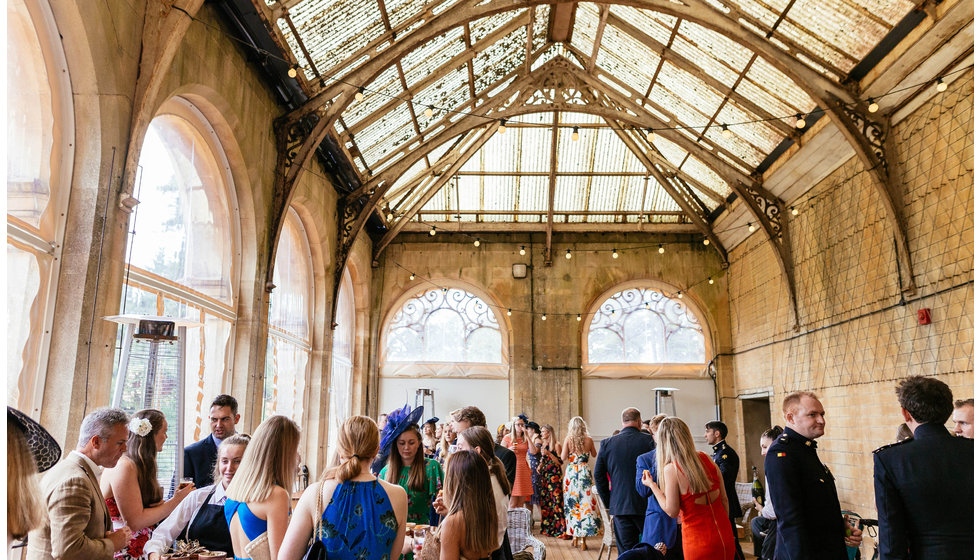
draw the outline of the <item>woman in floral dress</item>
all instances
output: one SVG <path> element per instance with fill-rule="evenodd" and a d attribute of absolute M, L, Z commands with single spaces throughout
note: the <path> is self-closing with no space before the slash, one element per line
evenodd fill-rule
<path fill-rule="evenodd" d="M 532 485 L 532 495 L 530 501 L 525 504 L 531 513 L 531 522 L 533 529 L 534 518 L 533 514 L 535 505 L 540 506 L 540 500 L 541 486 L 539 466 L 542 455 L 542 443 L 539 425 L 532 421 L 527 421 L 525 428 L 525 438 L 528 442 L 527 461 L 530 470 Z"/>
<path fill-rule="evenodd" d="M 563 496 L 563 475 L 561 458 L 561 446 L 557 440 L 553 426 L 544 423 L 541 427 L 541 458 L 537 469 L 539 473 L 540 487 L 541 533 L 543 535 L 565 539 L 571 538 L 566 532 Z"/>
<path fill-rule="evenodd" d="M 587 427 L 583 419 L 577 416 L 571 419 L 568 428 L 568 434 L 563 444 L 562 461 L 571 459 L 566 469 L 563 484 L 567 532 L 573 537 L 572 547 L 580 546 L 582 550 L 587 550 L 586 537 L 598 535 L 601 524 L 598 500 L 592 490 L 594 483 L 592 473 L 589 467 L 589 458 L 597 455 L 593 440 L 589 435 Z"/>

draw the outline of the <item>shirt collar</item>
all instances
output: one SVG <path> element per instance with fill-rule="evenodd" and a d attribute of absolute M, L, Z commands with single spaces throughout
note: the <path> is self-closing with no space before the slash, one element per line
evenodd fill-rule
<path fill-rule="evenodd" d="M 220 447 L 221 444 L 223 440 L 218 438 L 212 433 L 210 436 L 215 444 L 216 447 Z"/>
<path fill-rule="evenodd" d="M 214 493 L 211 499 L 215 505 L 224 505 L 226 498 L 226 491 L 222 484 L 220 480 L 215 483 Z"/>
<path fill-rule="evenodd" d="M 815 450 L 817 447 L 817 441 L 814 439 L 810 439 L 803 436 L 788 427 L 784 428 L 784 435 L 787 436 L 791 439 L 798 441 L 807 447 Z"/>
<path fill-rule="evenodd" d="M 726 447 L 726 440 L 722 440 L 712 446 L 712 451 L 716 452 Z"/>
<path fill-rule="evenodd" d="M 97 481 L 100 481 L 102 470 L 94 461 L 84 454 L 76 450 L 72 450 L 70 453 L 78 456 L 82 458 L 88 465 L 91 469 Z"/>
<path fill-rule="evenodd" d="M 947 430 L 943 424 L 935 423 L 926 423 L 918 425 L 914 433 L 914 438 L 919 439 L 923 437 L 952 437 L 948 430 Z"/>

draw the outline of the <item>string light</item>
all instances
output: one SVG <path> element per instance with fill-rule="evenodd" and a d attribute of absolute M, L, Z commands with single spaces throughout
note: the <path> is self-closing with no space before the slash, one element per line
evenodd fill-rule
<path fill-rule="evenodd" d="M 614 248 L 612 252 L 612 257 L 613 259 L 617 259 L 619 258 L 619 254 L 615 248 Z"/>
<path fill-rule="evenodd" d="M 566 260 L 570 260 L 572 258 L 572 254 L 570 249 L 567 249 L 566 251 L 565 258 Z"/>
<path fill-rule="evenodd" d="M 541 320 L 544 321 L 548 320 L 547 319 L 547 315 L 546 314 L 542 314 L 541 316 Z"/>
<path fill-rule="evenodd" d="M 298 73 L 297 71 L 297 67 L 298 66 L 294 65 L 288 69 L 287 74 L 289 78 L 296 78 Z"/>
<path fill-rule="evenodd" d="M 652 128 L 647 128 L 647 131 L 646 138 L 648 142 L 653 143 L 655 138 L 655 136 L 654 132 Z"/>
<path fill-rule="evenodd" d="M 410 281 L 414 281 L 416 277 L 414 273 L 415 272 L 411 273 L 409 277 Z"/>
<path fill-rule="evenodd" d="M 365 96 L 364 93 L 365 90 L 363 86 L 360 86 L 354 96 L 355 100 L 359 102 L 363 100 Z"/>
<path fill-rule="evenodd" d="M 946 91 L 948 88 L 948 84 L 946 84 L 943 80 L 941 76 L 939 79 L 938 77 L 936 84 L 936 88 L 937 92 L 941 93 Z"/>
<path fill-rule="evenodd" d="M 497 130 L 498 133 L 502 134 L 506 132 L 506 123 L 507 123 L 506 119 L 501 119 L 500 118 L 499 123 Z"/>
<path fill-rule="evenodd" d="M 790 209 L 791 213 L 793 216 L 797 216 L 799 214 L 799 210 L 794 206 L 793 205 Z"/>
<path fill-rule="evenodd" d="M 526 250 L 524 245 L 520 246 L 519 254 L 522 256 L 526 255 Z"/>
<path fill-rule="evenodd" d="M 392 221 L 394 217 L 394 215 L 393 213 L 389 211 L 386 216 L 387 221 Z"/>
<path fill-rule="evenodd" d="M 709 277 L 708 281 L 708 285 L 709 284 L 713 285 L 714 283 L 714 279 Z"/>
<path fill-rule="evenodd" d="M 443 293 L 447 293 L 448 292 L 448 288 L 447 287 L 443 287 L 442 290 Z"/>
<path fill-rule="evenodd" d="M 677 294 L 677 298 L 679 299 L 683 299 L 683 292 L 680 292 L 680 290 Z"/>
<path fill-rule="evenodd" d="M 575 126 L 574 128 L 573 126 L 573 131 L 571 137 L 572 141 L 578 141 L 580 137 L 579 131 L 579 127 Z"/>
<path fill-rule="evenodd" d="M 507 316 L 511 316 L 512 314 L 512 310 L 509 308 L 508 307 L 506 314 Z"/>
<path fill-rule="evenodd" d="M 796 118 L 797 119 L 795 124 L 797 129 L 801 129 L 805 128 L 806 124 L 806 122 L 804 118 L 802 113 L 797 113 Z"/>
<path fill-rule="evenodd" d="M 710 245 L 710 239 L 706 237 L 703 241 L 703 245 L 707 246 Z"/>
<path fill-rule="evenodd" d="M 476 238 L 473 242 L 474 247 L 479 247 L 481 243 L 479 238 Z"/>
<path fill-rule="evenodd" d="M 429 232 L 430 237 L 431 236 L 435 236 L 436 234 L 436 227 L 434 226 L 432 226 Z"/>
<path fill-rule="evenodd" d="M 434 113 L 433 106 L 429 105 L 424 109 L 423 113 L 425 117 L 430 118 L 432 117 Z"/>
<path fill-rule="evenodd" d="M 658 247 L 658 252 L 659 254 L 663 254 L 665 253 L 665 249 L 662 243 Z"/>
<path fill-rule="evenodd" d="M 582 319 L 580 314 L 577 314 L 576 316 L 576 320 L 580 322 Z"/>
<path fill-rule="evenodd" d="M 872 97 L 868 99 L 869 106 L 868 104 L 868 112 L 870 113 L 874 113 L 878 111 L 879 109 L 879 104 L 875 101 L 876 100 Z"/>
<path fill-rule="evenodd" d="M 755 225 L 751 223 L 749 223 L 748 226 L 748 231 L 751 233 L 755 231 Z"/>
<path fill-rule="evenodd" d="M 727 124 L 722 124 L 721 127 L 721 133 L 723 138 L 729 139 L 733 137 L 733 132 L 728 128 Z"/>

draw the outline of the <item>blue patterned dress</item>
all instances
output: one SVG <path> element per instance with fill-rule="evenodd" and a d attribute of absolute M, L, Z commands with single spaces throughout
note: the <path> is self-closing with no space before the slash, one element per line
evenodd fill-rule
<path fill-rule="evenodd" d="M 346 560 L 388 560 L 398 528 L 398 523 L 391 504 L 386 492 L 377 480 L 370 481 L 346 481 L 336 487 L 333 494 L 322 515 L 322 525 L 318 537 L 324 544 L 331 559 Z"/>
<path fill-rule="evenodd" d="M 541 487 L 541 477 L 538 471 L 539 464 L 541 460 L 542 454 L 541 449 L 542 445 L 540 442 L 536 443 L 532 441 L 528 448 L 527 456 L 531 474 L 533 494 L 531 498 L 531 504 L 540 505 Z"/>

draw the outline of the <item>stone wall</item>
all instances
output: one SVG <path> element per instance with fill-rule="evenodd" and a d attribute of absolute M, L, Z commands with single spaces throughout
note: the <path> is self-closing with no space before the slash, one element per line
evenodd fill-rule
<path fill-rule="evenodd" d="M 820 440 L 820 455 L 834 473 L 843 507 L 872 518 L 875 514 L 871 451 L 894 440 L 901 418 L 894 391 L 897 382 L 910 375 L 935 376 L 950 385 L 956 398 L 972 397 L 974 379 L 973 346 L 973 74 L 971 70 L 893 128 L 900 159 L 897 171 L 901 177 L 917 295 L 902 298 L 891 231 L 869 173 L 853 158 L 792 204 L 801 209 L 799 216 L 789 216 L 799 301 L 800 331 L 792 331 L 792 315 L 774 255 L 758 232 L 731 252 L 729 279 L 733 341 L 734 392 L 731 397 L 771 390 L 772 422 L 785 425 L 779 410 L 784 394 L 797 389 L 817 391 L 827 411 L 827 435 Z M 932 309 L 932 325 L 918 325 L 916 311 L 923 308 Z"/>

